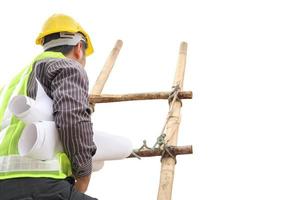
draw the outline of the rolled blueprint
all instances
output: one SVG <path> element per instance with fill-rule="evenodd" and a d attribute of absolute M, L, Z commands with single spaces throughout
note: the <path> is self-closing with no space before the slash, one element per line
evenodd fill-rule
<path fill-rule="evenodd" d="M 20 138 L 18 145 L 19 154 L 22 156 L 25 156 L 40 160 L 46 160 L 53 159 L 58 152 L 62 152 L 63 150 L 61 143 L 59 139 L 55 123 L 52 121 L 45 121 L 41 122 L 36 122 L 26 126 Z M 98 171 L 104 167 L 104 161 L 100 160 L 93 160 L 92 165 L 92 171 Z"/>
<path fill-rule="evenodd" d="M 103 168 L 104 164 L 104 161 L 98 160 L 93 160 L 92 163 L 92 170 L 93 172 L 98 171 Z"/>
<path fill-rule="evenodd" d="M 18 144 L 19 154 L 23 156 L 28 156 L 36 159 L 43 160 L 47 160 L 53 158 L 57 152 L 62 151 L 62 147 L 56 127 L 55 122 L 51 121 L 44 121 L 40 122 L 35 122 L 26 126 L 23 131 Z M 104 132 L 94 131 L 94 142 L 97 147 L 97 152 L 93 157 L 93 161 L 117 160 L 122 159 L 127 157 L 131 154 L 132 150 L 132 144 L 130 140 L 124 137 L 119 136 L 105 133 Z"/>
<path fill-rule="evenodd" d="M 21 134 L 18 146 L 18 151 L 21 156 L 27 156 L 35 159 L 44 160 L 53 159 L 56 153 L 63 150 L 57 129 L 53 117 L 53 102 L 49 97 L 44 94 L 42 95 L 37 95 L 37 99 L 36 101 L 28 97 L 19 95 L 12 98 L 9 104 L 9 110 L 19 119 L 26 123 L 26 126 Z M 131 141 L 125 137 L 119 136 L 97 131 L 94 131 L 94 135 L 93 139 L 95 144 L 97 147 L 97 151 L 93 158 L 93 171 L 100 170 L 103 166 L 105 160 L 117 160 L 125 158 L 129 156 L 133 149 Z"/>
<path fill-rule="evenodd" d="M 45 100 L 41 101 L 36 101 L 32 98 L 21 95 L 16 95 L 18 96 L 13 97 L 9 104 L 9 110 L 18 118 L 24 122 L 28 125 L 34 122 L 43 121 L 53 121 L 53 117 L 52 112 L 53 114 L 52 102 L 48 101 L 45 97 Z"/>
<path fill-rule="evenodd" d="M 97 131 L 94 131 L 94 142 L 97 147 L 97 150 L 95 156 L 94 154 L 93 160 L 116 160 L 123 159 L 127 157 L 132 153 L 133 147 L 131 141 L 127 138 L 120 136 Z"/>
<path fill-rule="evenodd" d="M 63 151 L 61 143 L 57 131 L 56 126 L 54 121 L 44 121 L 40 122 L 35 122 L 26 126 L 23 131 L 18 144 L 18 151 L 21 156 L 27 156 L 36 159 L 42 160 L 46 160 L 53 159 L 57 152 Z"/>

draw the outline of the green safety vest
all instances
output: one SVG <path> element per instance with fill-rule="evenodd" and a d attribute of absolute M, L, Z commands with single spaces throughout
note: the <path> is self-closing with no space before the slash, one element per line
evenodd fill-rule
<path fill-rule="evenodd" d="M 27 91 L 27 83 L 33 67 L 36 62 L 48 58 L 65 58 L 62 53 L 52 52 L 44 52 L 35 58 L 31 64 L 23 69 L 20 73 L 13 78 L 9 84 L 0 89 L 0 180 L 3 179 L 27 177 L 40 177 L 62 179 L 72 175 L 70 160 L 64 152 L 60 152 L 56 154 L 55 158 L 45 161 L 33 159 L 28 157 L 20 156 L 18 152 L 18 143 L 22 132 L 26 124 L 12 115 L 8 115 L 8 104 L 13 97 L 17 95 L 23 95 L 28 96 Z"/>

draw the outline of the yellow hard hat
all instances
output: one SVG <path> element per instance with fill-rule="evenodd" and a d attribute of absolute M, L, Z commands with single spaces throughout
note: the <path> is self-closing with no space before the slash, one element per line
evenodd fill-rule
<path fill-rule="evenodd" d="M 43 38 L 48 35 L 55 33 L 64 32 L 76 33 L 78 32 L 82 33 L 85 37 L 87 41 L 87 45 L 86 54 L 87 56 L 92 54 L 94 50 L 89 36 L 80 25 L 80 24 L 75 21 L 74 19 L 69 16 L 62 14 L 55 14 L 48 18 L 48 19 L 44 24 L 41 32 L 35 41 L 37 45 L 43 45 Z"/>

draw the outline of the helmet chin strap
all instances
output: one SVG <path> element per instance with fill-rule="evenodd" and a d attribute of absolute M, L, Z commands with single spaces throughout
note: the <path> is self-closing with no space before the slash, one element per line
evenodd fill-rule
<path fill-rule="evenodd" d="M 60 34 L 60 38 L 52 40 L 44 44 L 43 45 L 44 50 L 47 50 L 54 47 L 66 45 L 73 46 L 77 45 L 80 41 L 84 41 L 86 43 L 85 37 L 80 33 L 75 33 L 61 32 Z"/>

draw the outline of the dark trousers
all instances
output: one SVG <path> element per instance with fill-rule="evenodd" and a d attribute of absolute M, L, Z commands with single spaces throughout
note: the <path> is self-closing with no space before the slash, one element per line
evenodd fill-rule
<path fill-rule="evenodd" d="M 56 179 L 42 178 L 16 178 L 14 179 L 0 180 L 0 199 L 3 200 L 98 200 L 75 190 L 72 179 L 60 180 Z"/>

